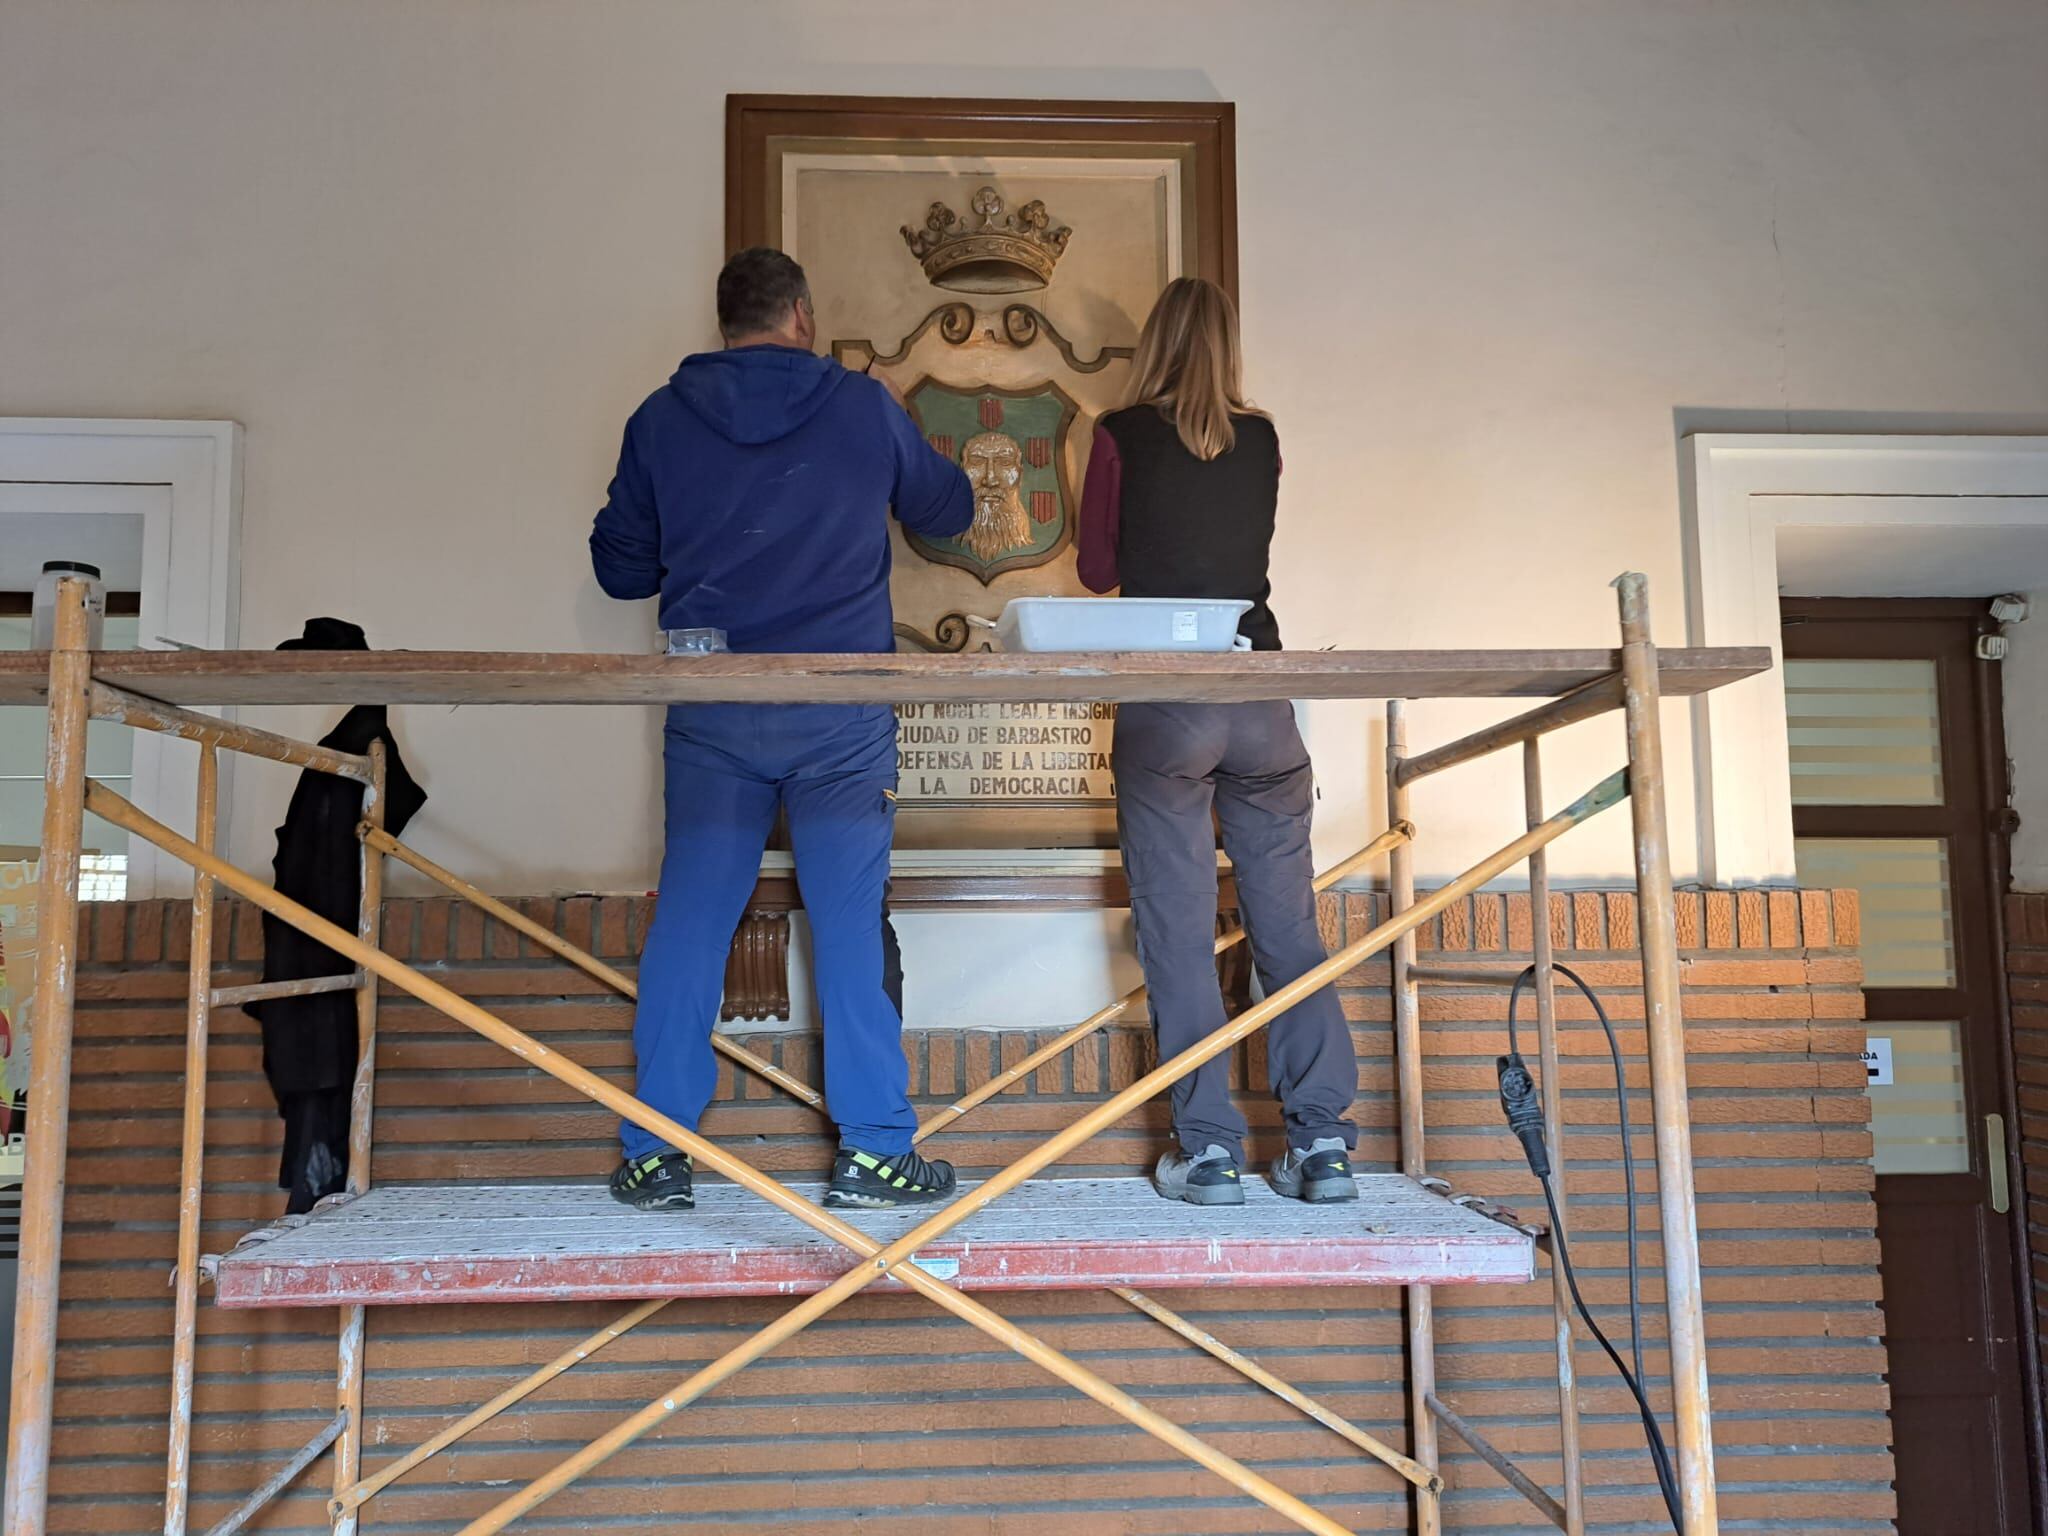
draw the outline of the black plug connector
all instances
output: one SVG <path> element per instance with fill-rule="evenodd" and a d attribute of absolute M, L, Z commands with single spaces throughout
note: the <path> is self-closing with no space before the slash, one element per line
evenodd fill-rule
<path fill-rule="evenodd" d="M 1534 1080 L 1518 1052 L 1496 1059 L 1500 1101 L 1510 1130 L 1520 1142 L 1532 1172 L 1538 1179 L 1548 1179 L 1551 1173 L 1544 1133 L 1543 1112 Z"/>

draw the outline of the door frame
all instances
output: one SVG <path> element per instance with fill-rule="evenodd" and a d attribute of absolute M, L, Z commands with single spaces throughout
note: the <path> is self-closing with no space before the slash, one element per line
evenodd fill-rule
<path fill-rule="evenodd" d="M 237 422 L 58 418 L 0 418 L 0 482 L 156 485 L 170 489 L 169 513 L 146 516 L 143 611 L 158 616 L 165 635 L 210 649 L 232 649 L 239 641 L 239 529 L 241 506 L 242 429 Z M 177 825 L 186 819 L 197 797 L 197 754 L 169 749 L 167 737 L 139 731 L 135 744 L 133 794 L 140 807 Z M 176 895 L 190 888 L 190 870 L 145 844 L 130 850 L 129 899 Z M 231 755 L 220 763 L 221 825 L 227 825 L 232 786 Z"/>
<path fill-rule="evenodd" d="M 1928 498 L 1969 498 L 1968 518 L 1942 517 L 1934 526 L 2033 527 L 2048 531 L 2048 437 L 1800 434 L 1691 434 L 1681 441 L 1681 506 L 1688 603 L 1688 644 L 1699 646 L 1768 646 L 1781 659 L 1776 531 L 1783 526 L 1929 527 Z M 1789 790 L 1790 772 L 1782 668 L 1768 671 L 1693 700 L 1693 745 L 1702 880 L 1708 884 L 1791 883 L 1794 876 Z"/>

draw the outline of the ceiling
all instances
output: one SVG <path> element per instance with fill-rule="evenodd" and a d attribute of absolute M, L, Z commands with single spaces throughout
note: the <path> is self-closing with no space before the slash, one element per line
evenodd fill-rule
<path fill-rule="evenodd" d="M 1828 526 L 1788 524 L 1777 529 L 1779 589 L 1782 594 L 1804 596 L 1939 597 L 1977 597 L 2048 590 L 2048 527 L 1992 526 Z"/>
<path fill-rule="evenodd" d="M 108 513 L 88 516 L 12 511 L 0 517 L 0 591 L 30 592 L 45 560 L 65 559 L 99 566 L 109 591 L 138 591 L 141 584 L 144 519 L 141 513 Z"/>

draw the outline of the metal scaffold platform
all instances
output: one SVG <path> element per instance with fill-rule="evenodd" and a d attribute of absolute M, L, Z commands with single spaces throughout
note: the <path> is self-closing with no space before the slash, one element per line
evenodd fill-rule
<path fill-rule="evenodd" d="M 822 1235 L 792 1231 L 787 1219 L 735 1185 L 701 1185 L 694 1213 L 657 1219 L 624 1208 L 595 1186 L 378 1188 L 289 1227 L 264 1228 L 216 1263 L 216 1304 L 231 1307 L 810 1294 L 841 1277 L 843 1250 Z M 1316 1206 L 1282 1198 L 1256 1179 L 1246 1180 L 1246 1204 L 1219 1221 L 1214 1212 L 1160 1199 L 1142 1178 L 1036 1179 L 917 1254 L 918 1267 L 967 1291 L 1063 1290 L 1125 1286 L 1390 1285 L 1524 1282 L 1533 1276 L 1531 1235 L 1428 1190 L 1401 1174 L 1358 1174 L 1359 1202 Z M 918 1226 L 926 1211 L 844 1211 L 847 1222 L 884 1246 Z M 791 1184 L 793 1194 L 816 1202 L 824 1185 Z"/>
<path fill-rule="evenodd" d="M 0 657 L 0 702 L 50 705 L 36 1041 L 30 1087 L 5 1536 L 45 1536 L 83 818 L 88 811 L 169 853 L 195 870 L 164 1532 L 187 1536 L 198 1293 L 209 1276 L 221 1306 L 338 1306 L 337 1416 L 207 1535 L 232 1536 L 332 1447 L 334 1536 L 352 1536 L 377 1493 L 681 1298 L 734 1295 L 802 1297 L 779 1317 L 461 1528 L 463 1536 L 498 1532 L 865 1288 L 909 1290 L 969 1323 L 1308 1532 L 1351 1536 L 1343 1526 L 995 1311 L 973 1293 L 1100 1286 L 1283 1400 L 1406 1480 L 1419 1536 L 1442 1532 L 1438 1430 L 1457 1435 L 1566 1536 L 1582 1536 L 1586 1519 L 1568 1279 L 1553 1261 L 1562 1488 L 1554 1497 L 1481 1436 L 1437 1392 L 1432 1294 L 1439 1285 L 1522 1282 L 1562 1232 L 1564 1145 L 1548 925 L 1536 924 L 1533 962 L 1544 1147 L 1558 1179 L 1552 1232 L 1522 1226 L 1430 1176 L 1425 1156 L 1419 985 L 1503 985 L 1514 978 L 1412 967 L 1415 930 L 1492 880 L 1525 867 L 1536 911 L 1547 909 L 1546 847 L 1573 828 L 1626 800 L 1632 809 L 1682 1536 L 1718 1532 L 1658 704 L 1661 694 L 1698 693 L 1768 669 L 1762 649 L 1655 651 L 1642 576 L 1621 577 L 1619 650 L 1236 653 L 1225 655 L 647 657 L 388 652 L 90 653 L 82 581 L 62 581 L 54 651 Z M 1310 698 L 1388 698 L 1388 830 L 1316 880 L 1323 891 L 1386 858 L 1392 916 L 941 1208 L 845 1216 L 817 1205 L 814 1187 L 785 1185 L 378 946 L 384 860 L 396 858 L 625 997 L 635 981 L 384 832 L 382 748 L 359 757 L 194 712 L 193 705 L 366 703 L 653 704 L 698 701 L 1205 701 Z M 1158 1200 L 1140 1180 L 1037 1177 L 1147 1100 L 1378 953 L 1391 952 L 1401 1152 L 1399 1172 L 1362 1174 L 1356 1205 L 1302 1207 L 1253 1184 L 1228 1220 Z M 370 1188 L 379 986 L 407 994 L 693 1157 L 707 1178 L 692 1217 L 630 1214 L 588 1187 Z M 264 997 L 353 990 L 361 1046 L 352 1104 L 348 1188 L 326 1209 L 272 1228 L 219 1258 L 200 1254 L 209 1011 Z M 405 1453 L 364 1472 L 364 1308 L 380 1304 L 639 1298 L 614 1321 Z M 1409 1416 L 1404 1450 L 1338 1415 L 1136 1287 L 1400 1284 L 1405 1292 Z M 220 749 L 357 780 L 365 786 L 358 928 L 342 930 L 215 853 Z M 1523 752 L 1522 834 L 1425 896 L 1415 892 L 1408 790 L 1423 777 L 1516 746 Z M 85 723 L 108 718 L 199 744 L 199 796 L 189 838 L 84 773 Z M 221 890 L 325 943 L 356 970 L 316 981 L 215 988 L 211 939 Z M 1628 764 L 1556 811 L 1545 810 L 1538 741 L 1550 731 L 1618 709 L 1627 721 Z M 1426 697 L 1530 697 L 1548 700 L 1495 726 L 1411 757 L 1401 700 Z M 1123 1015 L 1143 990 L 1103 1008 L 924 1121 L 921 1142 Z M 725 1057 L 816 1109 L 819 1091 L 725 1037 L 713 1037 Z"/>

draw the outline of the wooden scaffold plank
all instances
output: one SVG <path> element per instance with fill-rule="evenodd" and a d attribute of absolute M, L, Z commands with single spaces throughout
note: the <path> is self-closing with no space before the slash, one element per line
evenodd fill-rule
<path fill-rule="evenodd" d="M 246 651 L 98 652 L 91 657 L 95 681 L 149 701 L 178 706 L 320 704 L 661 704 L 691 702 L 1032 702 L 1231 701 L 1320 698 L 1557 697 L 1596 683 L 1621 669 L 1617 650 L 1497 650 L 1170 652 L 683 656 L 547 653 Z M 1668 697 L 1701 692 L 1768 669 L 1770 654 L 1763 648 L 1715 648 L 1664 652 L 1661 683 Z M 0 653 L 0 703 L 44 703 L 48 686 L 47 653 Z"/>

